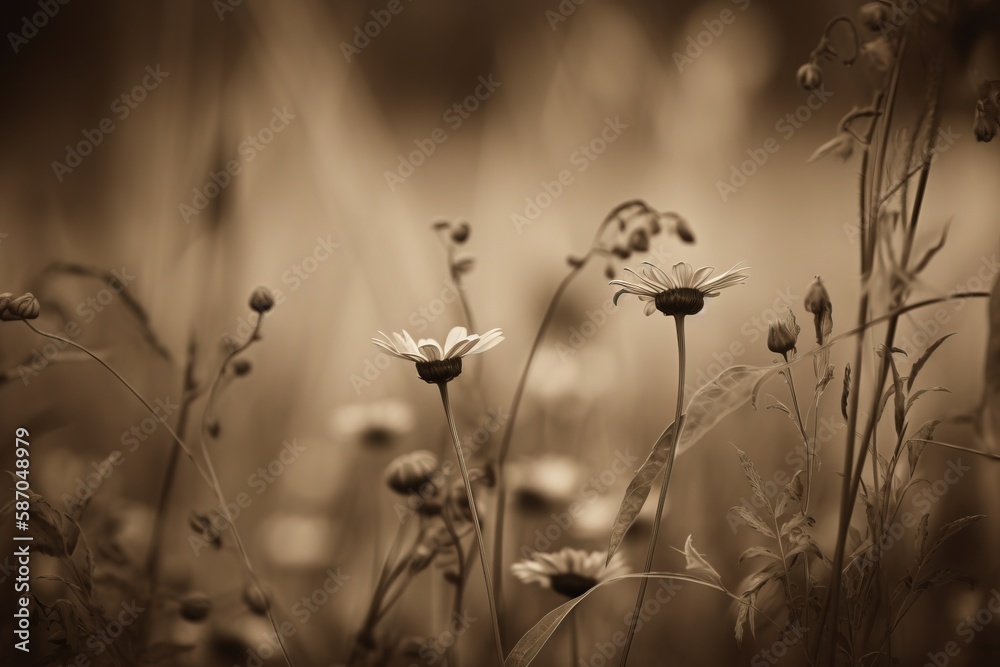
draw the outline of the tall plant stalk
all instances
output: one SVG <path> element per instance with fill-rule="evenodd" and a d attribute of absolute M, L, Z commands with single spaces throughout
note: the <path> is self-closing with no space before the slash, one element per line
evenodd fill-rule
<path fill-rule="evenodd" d="M 499 665 L 504 665 L 504 651 L 500 633 L 496 600 L 489 562 L 483 537 L 471 481 L 454 418 L 446 381 L 438 383 L 443 406 L 455 449 L 455 452 L 463 478 L 481 562 L 490 610 L 496 651 Z"/>
<path fill-rule="evenodd" d="M 659 494 L 657 506 L 644 564 L 643 573 L 651 572 L 661 522 L 666 500 L 669 483 L 674 465 L 680 434 L 683 428 L 684 393 L 686 368 L 686 347 L 683 315 L 675 315 L 678 357 L 677 390 L 674 425 L 669 453 Z M 621 667 L 626 666 L 636 630 L 640 611 L 643 603 L 649 579 L 644 576 L 641 580 L 628 631 L 622 651 Z"/>

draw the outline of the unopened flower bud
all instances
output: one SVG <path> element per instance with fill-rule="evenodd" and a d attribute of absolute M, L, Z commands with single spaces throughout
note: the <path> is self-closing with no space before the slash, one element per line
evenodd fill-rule
<path fill-rule="evenodd" d="M 4 293 L 0 294 L 0 315 L 2 315 L 6 310 L 13 298 L 13 294 L 9 292 Z"/>
<path fill-rule="evenodd" d="M 973 129 L 978 142 L 990 142 L 1000 131 L 1000 106 L 991 99 L 990 96 L 986 95 L 979 99 L 976 104 L 974 123 Z"/>
<path fill-rule="evenodd" d="M 807 311 L 813 314 L 816 332 L 817 344 L 822 345 L 825 339 L 832 331 L 832 304 L 828 293 L 821 279 L 818 275 L 808 289 L 804 302 L 804 306 Z"/>
<path fill-rule="evenodd" d="M 809 62 L 801 66 L 797 73 L 797 77 L 800 87 L 808 91 L 813 91 L 819 88 L 823 82 L 823 73 L 819 65 L 813 62 Z"/>
<path fill-rule="evenodd" d="M 646 252 L 649 248 L 649 234 L 646 229 L 640 228 L 635 230 L 630 234 L 629 241 L 629 246 L 637 252 Z"/>
<path fill-rule="evenodd" d="M 11 299 L 4 309 L 0 313 L 0 320 L 9 321 L 36 319 L 40 313 L 40 306 L 36 298 L 29 292 L 18 297 Z M 7 295 L 0 296 L 0 301 Z"/>
<path fill-rule="evenodd" d="M 258 287 L 253 292 L 249 300 L 249 307 L 260 314 L 264 314 L 273 308 L 274 304 L 274 299 L 270 290 L 265 287 Z"/>
<path fill-rule="evenodd" d="M 206 594 L 199 592 L 193 592 L 183 597 L 180 601 L 180 615 L 186 620 L 197 623 L 205 620 L 208 616 L 212 608 L 212 601 Z"/>
<path fill-rule="evenodd" d="M 234 361 L 232 367 L 235 375 L 241 377 L 250 373 L 252 369 L 252 364 L 247 360 L 239 359 Z"/>
<path fill-rule="evenodd" d="M 609 263 L 606 267 L 604 272 L 607 279 L 611 280 L 615 278 L 616 273 L 614 267 Z"/>
<path fill-rule="evenodd" d="M 395 492 L 404 496 L 413 493 L 419 493 L 422 486 L 428 483 L 433 483 L 432 478 L 439 468 L 438 458 L 431 452 L 427 450 L 417 450 L 399 456 L 392 460 L 386 468 L 385 477 L 386 484 Z"/>
<path fill-rule="evenodd" d="M 612 249 L 612 253 L 617 257 L 621 259 L 628 259 L 631 255 L 631 249 L 627 247 L 616 246 Z"/>
<path fill-rule="evenodd" d="M 687 220 L 681 217 L 676 218 L 675 231 L 680 239 L 684 242 L 690 244 L 695 242 L 695 236 Z"/>
<path fill-rule="evenodd" d="M 459 225 L 452 230 L 450 235 L 453 242 L 457 244 L 462 244 L 466 242 L 469 237 L 471 232 L 471 228 L 468 222 L 462 221 Z"/>
<path fill-rule="evenodd" d="M 800 328 L 797 324 L 794 314 L 791 310 L 788 310 L 784 319 L 770 322 L 767 343 L 769 350 L 775 353 L 787 357 L 789 352 L 794 352 L 797 344 L 797 338 L 800 332 Z"/>
<path fill-rule="evenodd" d="M 879 31 L 882 25 L 886 23 L 889 17 L 889 7 L 887 3 L 875 1 L 877 2 L 868 2 L 861 7 L 859 13 L 862 24 L 872 31 Z"/>
<path fill-rule="evenodd" d="M 252 613 L 259 616 L 265 616 L 271 604 L 269 595 L 258 586 L 251 582 L 244 587 L 242 593 L 242 599 Z"/>

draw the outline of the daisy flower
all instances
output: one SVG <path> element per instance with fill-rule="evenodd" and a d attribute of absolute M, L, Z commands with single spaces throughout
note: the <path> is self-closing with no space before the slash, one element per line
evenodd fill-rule
<path fill-rule="evenodd" d="M 336 408 L 330 416 L 329 426 L 333 437 L 357 441 L 363 446 L 375 449 L 381 449 L 393 444 L 413 429 L 415 424 L 414 412 L 408 404 L 398 400 L 386 399 L 366 403 L 348 404 Z"/>
<path fill-rule="evenodd" d="M 555 553 L 538 553 L 511 566 L 512 573 L 524 583 L 536 583 L 544 588 L 548 588 L 568 598 L 578 597 L 602 582 L 629 572 L 621 553 L 616 553 L 606 568 L 605 563 L 606 553 L 597 551 L 590 552 L 569 548 L 565 548 Z"/>
<path fill-rule="evenodd" d="M 383 332 L 379 332 L 384 339 L 373 338 L 372 342 L 397 357 L 415 362 L 418 375 L 427 383 L 439 383 L 451 381 L 462 372 L 462 357 L 483 352 L 490 349 L 504 340 L 501 329 L 497 328 L 492 329 L 483 334 L 469 334 L 465 327 L 458 326 L 451 329 L 447 336 L 443 346 L 433 339 L 420 339 L 415 341 L 407 331 L 403 330 L 402 334 L 393 333 L 391 338 Z"/>
<path fill-rule="evenodd" d="M 635 295 L 645 302 L 645 315 L 651 315 L 656 309 L 668 316 L 680 316 L 696 314 L 702 310 L 705 297 L 716 297 L 722 289 L 744 282 L 748 276 L 745 272 L 747 269 L 738 264 L 728 271 L 714 278 L 710 277 L 715 268 L 706 266 L 695 271 L 689 263 L 681 262 L 672 267 L 672 276 L 668 276 L 662 269 L 648 262 L 644 262 L 640 274 L 628 268 L 624 269 L 639 279 L 640 283 L 633 283 L 622 280 L 614 280 L 609 283 L 622 288 L 614 296 L 615 305 L 622 294 L 630 294 Z"/>

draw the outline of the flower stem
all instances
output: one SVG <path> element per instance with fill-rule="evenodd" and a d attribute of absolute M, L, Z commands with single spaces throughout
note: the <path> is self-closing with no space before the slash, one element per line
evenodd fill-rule
<path fill-rule="evenodd" d="M 504 657 L 492 577 L 471 482 L 461 445 L 452 410 L 446 381 L 438 384 L 446 417 L 452 437 L 456 455 L 462 474 L 476 537 L 488 598 L 499 665 L 504 665 Z"/>
<path fill-rule="evenodd" d="M 503 467 L 509 450 L 523 395 L 532 364 L 555 313 L 562 296 L 572 281 L 580 272 L 591 255 L 588 253 L 563 279 L 559 284 L 550 301 L 539 326 L 511 401 L 510 413 L 498 451 L 496 470 L 497 477 L 495 519 L 493 529 L 493 578 L 497 599 L 502 602 L 503 564 L 503 545 L 507 495 L 506 482 Z"/>
<path fill-rule="evenodd" d="M 571 642 L 571 667 L 578 667 L 580 661 L 579 654 L 579 638 L 578 619 L 576 614 L 572 615 L 570 626 L 571 632 L 570 640 Z"/>
<path fill-rule="evenodd" d="M 686 364 L 686 350 L 684 324 L 684 315 L 675 316 L 678 354 L 677 395 L 674 424 L 670 450 L 659 495 L 658 502 L 648 546 L 643 572 L 647 573 L 651 572 L 660 525 L 665 505 L 666 497 L 684 419 L 683 413 Z M 626 667 L 640 612 L 644 600 L 648 579 L 644 577 L 641 581 L 629 628 L 622 651 L 621 667 Z"/>

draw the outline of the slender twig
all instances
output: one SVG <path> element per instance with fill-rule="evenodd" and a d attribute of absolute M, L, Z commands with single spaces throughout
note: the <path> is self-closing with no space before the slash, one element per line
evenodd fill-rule
<path fill-rule="evenodd" d="M 669 484 L 681 432 L 684 425 L 684 401 L 686 358 L 684 315 L 675 315 L 678 356 L 677 391 L 674 425 L 668 457 L 649 540 L 643 572 L 647 573 L 651 571 Z M 643 578 L 640 584 L 628 631 L 622 651 L 620 665 L 625 667 L 637 627 L 638 618 L 645 596 L 648 579 Z"/>
<path fill-rule="evenodd" d="M 480 523 L 475 499 L 469 474 L 453 414 L 446 381 L 438 384 L 445 413 L 451 433 L 456 455 L 463 478 L 480 556 L 490 609 L 497 654 L 500 666 L 504 665 L 504 652 L 500 633 L 496 601 L 491 573 Z"/>
<path fill-rule="evenodd" d="M 230 363 L 234 358 L 260 339 L 260 332 L 263 321 L 263 314 L 258 313 L 254 328 L 247 340 L 232 349 L 223 360 L 208 393 L 208 399 L 203 412 L 201 427 L 201 449 L 212 487 L 228 525 L 231 529 L 234 541 L 253 585 L 263 594 L 264 588 L 251 563 L 248 551 L 235 524 L 235 520 L 223 495 L 221 483 L 217 475 L 207 444 L 210 434 L 210 423 L 213 418 L 215 405 L 222 382 Z M 280 631 L 270 605 L 268 603 L 265 608 L 266 614 L 274 632 L 287 667 L 292 667 L 293 663 L 287 649 L 283 635 Z"/>

